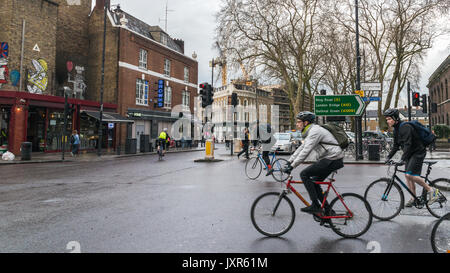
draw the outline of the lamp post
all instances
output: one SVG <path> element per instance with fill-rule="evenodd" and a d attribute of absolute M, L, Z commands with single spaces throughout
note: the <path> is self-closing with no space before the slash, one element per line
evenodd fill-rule
<path fill-rule="evenodd" d="M 360 75 L 360 71 L 361 59 L 359 47 L 359 36 L 358 15 L 358 0 L 355 0 L 355 10 L 356 32 L 356 59 L 357 63 L 356 84 L 356 90 L 360 90 L 361 88 Z M 362 117 L 357 115 L 356 120 L 356 129 L 357 133 L 356 138 L 356 148 L 357 153 L 356 156 L 356 160 L 361 160 L 363 159 L 362 148 Z"/>
<path fill-rule="evenodd" d="M 100 100 L 99 124 L 98 127 L 98 148 L 97 155 L 101 157 L 101 150 L 103 134 L 102 122 L 103 110 L 103 96 L 104 90 L 105 62 L 106 39 L 106 23 L 107 11 L 109 8 L 109 1 L 105 1 L 104 10 L 103 32 L 103 38 L 102 57 L 101 78 Z"/>
<path fill-rule="evenodd" d="M 72 92 L 71 88 L 70 88 L 66 86 L 63 87 L 64 91 L 64 96 L 65 100 L 64 109 L 64 124 L 62 150 L 62 159 L 64 162 L 65 158 L 65 150 L 67 138 L 67 125 L 68 107 L 68 96 L 73 93 Z"/>

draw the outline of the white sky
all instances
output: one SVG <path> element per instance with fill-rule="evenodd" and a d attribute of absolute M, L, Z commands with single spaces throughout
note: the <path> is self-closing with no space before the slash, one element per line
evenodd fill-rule
<path fill-rule="evenodd" d="M 211 69 L 208 64 L 212 59 L 219 56 L 219 52 L 213 48 L 215 33 L 216 22 L 215 17 L 220 8 L 220 0 L 111 0 L 111 5 L 120 4 L 122 10 L 127 12 L 150 25 L 158 25 L 165 30 L 165 14 L 166 4 L 168 4 L 168 11 L 167 33 L 173 38 L 178 38 L 184 40 L 185 44 L 185 54 L 190 57 L 195 50 L 197 55 L 198 65 L 198 82 L 211 82 Z M 426 86 L 431 75 L 450 53 L 450 34 L 437 40 L 425 59 L 421 74 L 422 74 L 419 90 L 422 93 L 428 93 Z M 214 83 L 214 86 L 220 86 L 222 81 L 218 80 Z M 406 94 L 404 94 L 402 101 L 406 102 Z M 377 104 L 371 103 L 371 108 Z M 94 6 L 96 0 L 92 0 Z M 220 68 L 216 67 L 215 72 Z"/>

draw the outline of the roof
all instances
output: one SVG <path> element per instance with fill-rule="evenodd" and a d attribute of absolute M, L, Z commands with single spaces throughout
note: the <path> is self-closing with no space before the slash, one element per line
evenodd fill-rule
<path fill-rule="evenodd" d="M 114 21 L 117 26 L 121 26 L 122 25 L 120 21 L 123 18 L 127 19 L 126 27 L 131 30 L 137 33 L 142 35 L 147 38 L 155 41 L 162 44 L 161 38 L 161 32 L 168 37 L 166 46 L 184 55 L 184 50 L 165 32 L 158 26 L 151 26 L 141 20 L 122 10 L 118 7 L 117 9 L 111 11 L 111 15 Z"/>

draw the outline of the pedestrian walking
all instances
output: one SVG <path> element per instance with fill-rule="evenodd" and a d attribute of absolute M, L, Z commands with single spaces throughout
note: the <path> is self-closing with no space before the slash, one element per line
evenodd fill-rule
<path fill-rule="evenodd" d="M 244 128 L 244 140 L 242 140 L 242 150 L 238 153 L 237 157 L 238 157 L 244 153 L 245 153 L 246 159 L 249 159 L 249 151 L 248 153 L 249 145 L 249 132 L 248 128 Z"/>
<path fill-rule="evenodd" d="M 72 157 L 77 156 L 78 156 L 80 143 L 80 138 L 77 132 L 77 130 L 73 130 L 70 141 L 72 146 L 72 150 L 71 153 Z"/>

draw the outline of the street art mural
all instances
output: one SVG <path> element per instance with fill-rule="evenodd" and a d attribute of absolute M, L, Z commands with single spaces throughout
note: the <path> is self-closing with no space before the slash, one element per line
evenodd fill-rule
<path fill-rule="evenodd" d="M 12 70 L 10 73 L 10 78 L 12 86 L 17 87 L 18 84 L 20 79 L 20 72 L 17 70 Z"/>
<path fill-rule="evenodd" d="M 68 82 L 73 84 L 73 91 L 76 98 L 80 99 L 84 99 L 85 97 L 85 93 L 87 86 L 84 81 L 83 71 L 84 72 L 85 71 L 84 67 L 80 66 L 75 66 L 76 73 L 73 80 L 71 78 L 71 73 L 73 69 L 73 63 L 69 60 L 66 64 L 68 72 Z"/>
<path fill-rule="evenodd" d="M 0 59 L 7 59 L 9 54 L 9 48 L 8 43 L 4 42 L 1 42 L 0 45 Z"/>
<path fill-rule="evenodd" d="M 39 94 L 41 94 L 46 90 L 48 82 L 48 77 L 47 73 L 48 69 L 48 66 L 46 61 L 42 59 L 37 59 L 39 60 L 32 60 L 32 63 L 34 67 L 34 71 L 30 71 L 28 74 L 28 83 L 27 88 L 30 93 Z"/>
<path fill-rule="evenodd" d="M 5 84 L 6 84 L 8 79 L 9 73 L 8 67 L 7 65 L 8 63 L 6 59 L 0 59 L 0 89 L 4 83 Z"/>
<path fill-rule="evenodd" d="M 7 83 L 8 79 L 9 72 L 8 67 L 8 62 L 9 48 L 8 43 L 4 42 L 1 42 L 0 45 L 0 87 L 1 89 L 2 85 Z"/>

